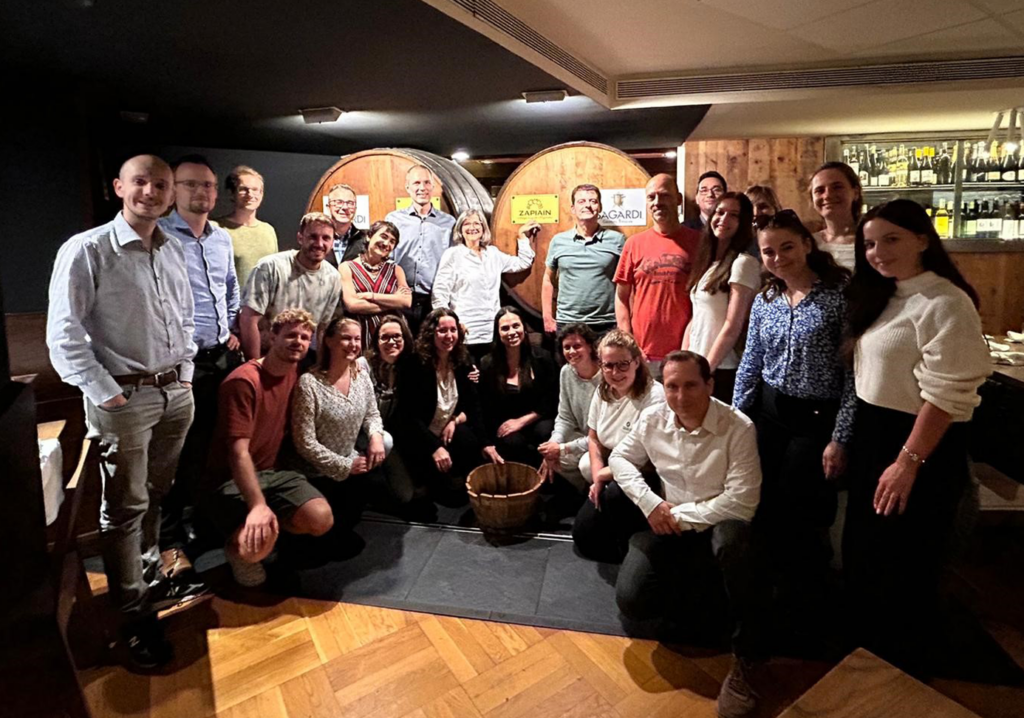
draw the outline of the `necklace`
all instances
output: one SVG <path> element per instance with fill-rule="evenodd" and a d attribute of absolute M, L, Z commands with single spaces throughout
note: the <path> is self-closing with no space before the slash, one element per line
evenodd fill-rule
<path fill-rule="evenodd" d="M 358 258 L 359 262 L 368 273 L 373 274 L 378 274 L 383 267 L 386 262 L 382 261 L 376 265 L 369 265 L 362 256 Z"/>

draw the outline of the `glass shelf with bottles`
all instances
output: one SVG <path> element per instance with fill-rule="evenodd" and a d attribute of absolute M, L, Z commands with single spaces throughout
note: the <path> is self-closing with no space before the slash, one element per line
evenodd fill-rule
<path fill-rule="evenodd" d="M 859 141 L 841 141 L 841 159 L 857 172 L 862 184 L 866 209 L 898 197 L 910 198 L 924 205 L 932 217 L 939 235 L 946 239 L 1024 240 L 1024 150 L 1015 144 L 988 143 L 981 139 L 921 138 L 910 141 L 889 139 L 874 141 L 869 137 Z"/>

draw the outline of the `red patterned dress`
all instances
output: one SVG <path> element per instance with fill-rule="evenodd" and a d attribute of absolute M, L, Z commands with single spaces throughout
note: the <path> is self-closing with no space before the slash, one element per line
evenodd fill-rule
<path fill-rule="evenodd" d="M 393 294 L 398 290 L 398 282 L 395 262 L 389 260 L 381 263 L 375 272 L 359 259 L 347 262 L 349 267 L 356 292 L 362 293 Z M 362 342 L 364 350 L 372 339 L 373 333 L 380 324 L 380 314 L 355 314 L 355 318 L 360 322 L 362 329 Z"/>

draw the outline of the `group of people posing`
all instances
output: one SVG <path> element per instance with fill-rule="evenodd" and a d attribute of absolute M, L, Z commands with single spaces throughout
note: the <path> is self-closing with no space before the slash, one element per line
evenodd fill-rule
<path fill-rule="evenodd" d="M 429 499 L 459 498 L 467 472 L 484 462 L 522 461 L 581 496 L 572 536 L 582 556 L 622 564 L 615 588 L 626 617 L 692 624 L 707 606 L 728 606 L 735 660 L 718 700 L 720 716 L 747 715 L 755 705 L 749 672 L 769 649 L 767 618 L 772 601 L 788 602 L 809 618 L 829 613 L 830 529 L 837 514 L 837 480 L 850 487 L 842 554 L 848 604 L 857 639 L 911 670 L 921 670 L 933 635 L 937 589 L 955 513 L 969 482 L 966 429 L 990 366 L 977 311 L 977 296 L 951 262 L 923 207 L 906 200 L 891 201 L 862 216 L 858 176 L 842 163 L 827 163 L 810 178 L 811 198 L 826 227 L 815 235 L 764 186 L 730 193 L 721 175 L 705 172 L 696 185 L 701 218 L 680 222 L 681 195 L 672 176 L 656 175 L 644 189 L 652 227 L 629 238 L 599 225 L 600 189 L 584 183 L 570 193 L 573 228 L 549 238 L 542 289 L 543 325 L 565 362 L 532 341 L 522 310 L 500 304 L 501 275 L 531 267 L 541 225 L 522 226 L 515 257 L 493 246 L 486 216 L 472 209 L 455 218 L 432 207 L 433 177 L 425 166 L 408 170 L 409 205 L 362 231 L 353 226 L 356 192 L 344 184 L 328 190 L 328 213 L 303 216 L 295 249 L 256 257 L 263 179 L 251 168 L 236 168 L 227 179 L 236 213 L 216 224 L 210 220 L 218 178 L 203 157 L 189 156 L 170 166 L 153 156 L 126 161 L 113 185 L 124 207 L 113 221 L 72 238 L 59 251 L 51 282 L 47 337 L 52 363 L 65 381 L 83 389 L 88 430 L 102 444 L 104 559 L 130 658 L 138 665 L 159 665 L 171 655 L 152 608 L 205 590 L 187 563 L 188 527 L 207 520 L 221 531 L 235 581 L 253 587 L 267 579 L 262 562 L 275 550 L 349 555 L 360 541 L 351 530 L 368 499 L 413 512 Z"/>

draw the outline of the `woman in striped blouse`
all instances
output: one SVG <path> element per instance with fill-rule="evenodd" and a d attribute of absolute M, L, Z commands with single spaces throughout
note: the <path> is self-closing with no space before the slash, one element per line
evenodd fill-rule
<path fill-rule="evenodd" d="M 374 223 L 370 229 L 364 252 L 356 259 L 343 263 L 339 268 L 342 286 L 342 301 L 345 312 L 356 317 L 361 325 L 364 344 L 373 336 L 380 323 L 382 313 L 411 307 L 412 292 L 407 283 L 403 269 L 389 258 L 399 239 L 399 229 L 390 222 L 381 220 Z"/>

